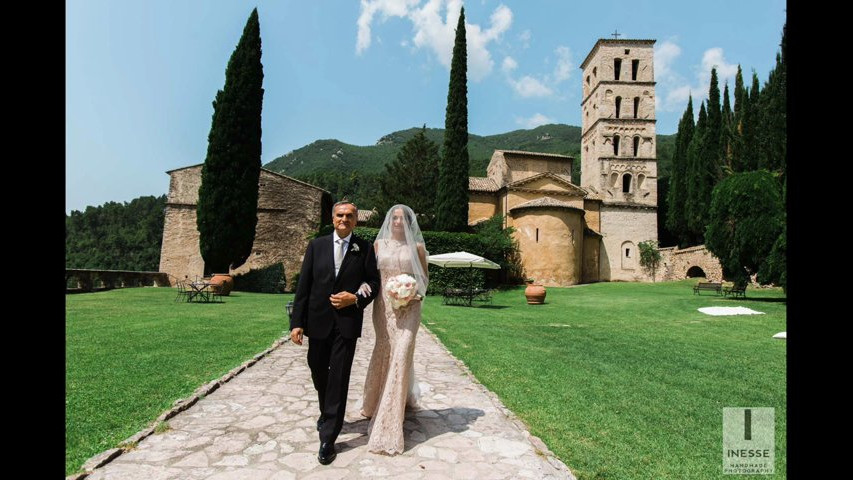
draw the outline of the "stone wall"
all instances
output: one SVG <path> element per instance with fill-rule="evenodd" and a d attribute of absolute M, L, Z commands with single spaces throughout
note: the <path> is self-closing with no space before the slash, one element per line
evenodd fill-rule
<path fill-rule="evenodd" d="M 512 225 L 516 230 L 514 237 L 518 242 L 525 277 L 534 278 L 536 283 L 548 286 L 568 286 L 582 282 L 582 270 L 584 239 L 582 213 L 575 210 L 555 208 L 536 208 L 514 213 L 512 217 Z"/>
<path fill-rule="evenodd" d="M 705 274 L 708 281 L 717 282 L 723 282 L 722 268 L 719 260 L 703 245 L 681 249 L 675 247 L 661 248 L 661 266 L 657 278 L 660 281 L 680 280 L 688 278 L 687 273 L 691 267 L 700 267 Z"/>
<path fill-rule="evenodd" d="M 600 260 L 602 281 L 652 281 L 651 277 L 641 267 L 639 263 L 639 243 L 648 240 L 657 240 L 657 209 L 643 208 L 623 207 L 604 204 L 601 210 L 601 234 L 603 235 Z M 625 248 L 631 250 L 626 257 Z"/>
<path fill-rule="evenodd" d="M 500 212 L 497 205 L 498 197 L 497 193 L 469 192 L 468 223 L 473 224 L 483 220 L 488 219 Z"/>
<path fill-rule="evenodd" d="M 324 191 L 306 183 L 262 169 L 259 181 L 258 222 L 252 251 L 245 264 L 229 273 L 240 274 L 278 262 L 283 263 L 287 282 L 287 288 L 291 290 L 294 275 L 300 271 L 303 256 L 311 234 L 317 230 L 323 218 L 328 218 L 330 214 L 323 215 L 323 208 L 330 209 L 327 198 L 324 202 Z M 201 164 L 168 172 L 171 176 L 169 193 L 167 200 L 159 270 L 181 278 L 193 279 L 204 275 L 204 263 L 199 250 L 199 234 L 196 223 L 196 206 L 201 174 Z"/>

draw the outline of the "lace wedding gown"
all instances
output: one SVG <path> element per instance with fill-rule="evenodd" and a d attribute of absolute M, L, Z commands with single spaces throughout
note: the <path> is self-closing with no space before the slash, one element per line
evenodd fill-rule
<path fill-rule="evenodd" d="M 416 407 L 417 402 L 413 371 L 413 358 L 416 334 L 421 320 L 421 301 L 415 301 L 397 311 L 384 301 L 383 291 L 374 300 L 372 317 L 376 335 L 376 339 L 365 381 L 362 415 L 371 418 L 368 428 L 368 448 L 370 452 L 394 455 L 404 451 L 404 439 L 403 426 L 406 406 Z M 387 240 L 378 244 L 377 260 L 383 288 L 389 278 L 404 273 L 411 275 L 411 250 L 396 240 Z"/>

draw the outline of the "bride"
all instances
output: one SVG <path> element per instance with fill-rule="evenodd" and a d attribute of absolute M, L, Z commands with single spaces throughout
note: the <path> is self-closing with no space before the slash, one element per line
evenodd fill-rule
<path fill-rule="evenodd" d="M 421 320 L 421 301 L 426 292 L 428 282 L 427 267 L 427 250 L 414 212 L 406 205 L 395 205 L 388 212 L 376 238 L 374 246 L 381 278 L 381 291 L 374 301 L 372 318 L 376 334 L 376 339 L 365 381 L 362 415 L 371 419 L 368 428 L 368 449 L 372 452 L 393 455 L 402 453 L 404 448 L 403 426 L 406 406 L 416 407 L 418 393 L 414 377 L 413 358 L 416 336 Z M 396 297 L 400 292 L 388 288 L 389 280 L 404 273 L 416 280 L 416 294 L 404 307 Z"/>

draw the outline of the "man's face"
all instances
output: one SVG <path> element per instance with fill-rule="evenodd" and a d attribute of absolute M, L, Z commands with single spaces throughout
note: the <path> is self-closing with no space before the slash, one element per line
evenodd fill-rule
<path fill-rule="evenodd" d="M 355 206 L 351 204 L 342 204 L 335 207 L 333 214 L 333 224 L 339 238 L 343 238 L 350 234 L 357 223 L 357 215 Z"/>

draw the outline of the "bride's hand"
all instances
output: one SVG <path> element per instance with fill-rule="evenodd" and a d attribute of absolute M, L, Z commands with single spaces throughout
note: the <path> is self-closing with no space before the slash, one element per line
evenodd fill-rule
<path fill-rule="evenodd" d="M 357 292 L 363 297 L 368 297 L 372 292 L 372 290 L 370 286 L 365 282 L 363 282 L 359 288 Z"/>

